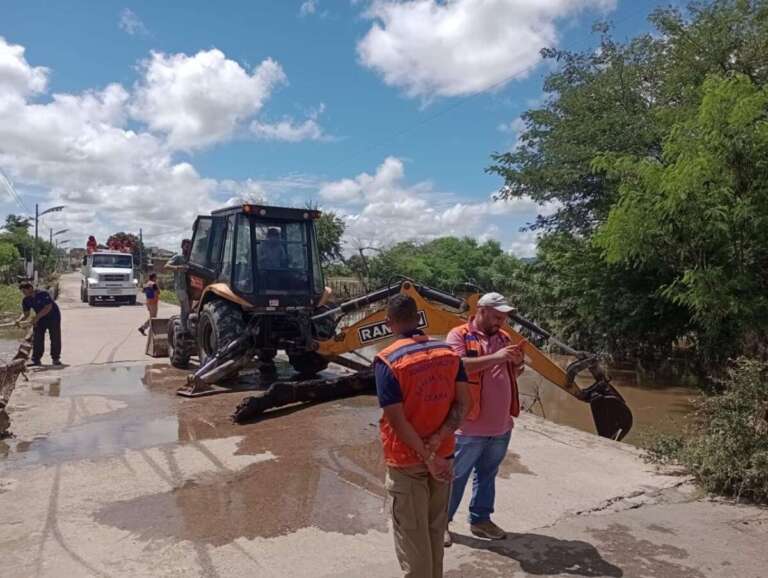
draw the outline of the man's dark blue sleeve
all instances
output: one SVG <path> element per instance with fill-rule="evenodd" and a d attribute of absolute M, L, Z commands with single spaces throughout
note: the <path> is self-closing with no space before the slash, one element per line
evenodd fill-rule
<path fill-rule="evenodd" d="M 459 360 L 459 367 L 457 372 L 456 381 L 459 382 L 466 382 L 468 381 L 468 377 L 464 367 L 463 361 Z"/>
<path fill-rule="evenodd" d="M 376 360 L 374 363 L 374 373 L 378 399 L 381 408 L 397 403 L 401 403 L 403 401 L 401 388 L 399 383 L 389 367 L 383 362 Z"/>
<path fill-rule="evenodd" d="M 33 302 L 31 297 L 24 297 L 22 301 L 22 308 L 25 313 L 29 312 L 32 308 L 32 304 Z"/>

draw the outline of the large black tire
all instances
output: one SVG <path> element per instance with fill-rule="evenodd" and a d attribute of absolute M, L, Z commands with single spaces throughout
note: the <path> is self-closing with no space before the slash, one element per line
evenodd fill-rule
<path fill-rule="evenodd" d="M 299 354 L 289 354 L 289 362 L 294 369 L 303 377 L 308 377 L 313 376 L 327 368 L 329 361 L 316 352 L 306 352 Z"/>
<path fill-rule="evenodd" d="M 136 305 L 137 300 L 136 296 L 129 296 L 127 300 L 128 305 L 134 306 L 135 305 Z"/>
<path fill-rule="evenodd" d="M 198 322 L 197 339 L 201 366 L 208 362 L 216 353 L 220 349 L 225 347 L 234 340 L 242 335 L 246 328 L 242 310 L 238 305 L 219 299 L 214 299 L 203 306 Z"/>
<path fill-rule="evenodd" d="M 188 338 L 185 339 L 182 328 L 180 319 L 174 316 L 169 319 L 168 334 L 168 341 L 170 362 L 173 367 L 181 369 L 187 369 L 189 365 L 189 361 L 192 353 L 188 344 Z"/>
<path fill-rule="evenodd" d="M 87 299 L 85 287 L 81 285 L 80 296 L 80 298 L 83 303 L 87 303 L 88 301 Z"/>
<path fill-rule="evenodd" d="M 96 304 L 96 299 L 97 298 L 88 296 L 86 292 L 86 297 L 87 301 L 90 306 L 95 306 Z"/>

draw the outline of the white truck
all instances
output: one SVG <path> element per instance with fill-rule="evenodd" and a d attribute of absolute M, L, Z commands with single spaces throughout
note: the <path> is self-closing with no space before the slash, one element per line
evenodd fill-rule
<path fill-rule="evenodd" d="M 133 256 L 129 253 L 114 251 L 97 251 L 83 258 L 81 289 L 81 301 L 94 305 L 99 300 L 108 299 L 117 302 L 124 302 L 132 305 L 136 303 L 138 290 L 138 281 L 135 275 L 133 265 Z"/>

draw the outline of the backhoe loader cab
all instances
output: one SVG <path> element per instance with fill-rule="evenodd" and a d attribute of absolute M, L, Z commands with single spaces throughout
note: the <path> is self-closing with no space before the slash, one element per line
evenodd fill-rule
<path fill-rule="evenodd" d="M 286 351 L 294 368 L 302 374 L 313 374 L 325 368 L 328 363 L 313 351 L 313 329 L 310 317 L 320 305 L 324 291 L 315 226 L 319 211 L 247 204 L 215 211 L 209 216 L 199 216 L 194 223 L 192 245 L 187 274 L 189 297 L 193 305 L 188 328 L 184 332 L 179 318 L 171 318 L 168 333 L 171 361 L 176 367 L 186 367 L 190 356 L 197 353 L 203 366 L 217 356 L 221 357 L 226 347 L 241 336 L 238 355 L 232 355 L 232 363 L 216 364 L 217 378 L 232 377 L 254 356 L 269 364 L 279 348 Z"/>
<path fill-rule="evenodd" d="M 322 295 L 324 287 L 315 232 L 314 220 L 320 215 L 318 211 L 248 205 L 214 211 L 211 216 L 201 216 L 195 221 L 190 259 L 190 271 L 196 284 L 226 283 L 236 295 L 256 308 L 312 308 Z"/>

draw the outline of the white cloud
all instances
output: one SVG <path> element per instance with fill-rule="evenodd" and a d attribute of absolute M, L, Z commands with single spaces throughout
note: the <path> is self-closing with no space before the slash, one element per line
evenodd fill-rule
<path fill-rule="evenodd" d="M 259 138 L 266 140 L 275 140 L 291 142 L 297 142 L 305 140 L 322 140 L 324 135 L 321 128 L 316 121 L 309 119 L 297 125 L 292 119 L 287 119 L 273 124 L 254 121 L 251 125 L 252 132 Z"/>
<path fill-rule="evenodd" d="M 508 148 L 510 150 L 515 151 L 522 143 L 522 135 L 526 128 L 525 122 L 522 118 L 518 117 L 511 121 L 504 123 L 500 123 L 497 128 L 501 133 L 512 137 L 512 141 Z"/>
<path fill-rule="evenodd" d="M 500 240 L 505 248 L 528 255 L 532 246 L 535 247 L 535 237 L 518 233 L 519 226 L 511 225 L 512 220 L 521 223 L 553 210 L 553 206 L 541 207 L 528 198 L 505 201 L 494 201 L 490 198 L 480 201 L 457 200 L 455 196 L 439 192 L 428 182 L 409 184 L 405 181 L 405 166 L 399 158 L 387 157 L 373 174 L 363 173 L 354 177 L 326 183 L 318 194 L 327 206 L 342 215 L 347 224 L 347 240 L 353 246 L 359 243 L 369 246 L 381 247 L 405 240 L 426 241 L 445 235 L 474 237 L 482 241 L 494 238 Z"/>
<path fill-rule="evenodd" d="M 536 252 L 538 237 L 537 233 L 530 231 L 519 232 L 510 243 L 508 248 L 511 253 L 520 258 L 528 258 L 536 256 Z"/>
<path fill-rule="evenodd" d="M 146 75 L 131 92 L 118 83 L 75 94 L 67 93 L 45 94 L 48 69 L 30 65 L 24 57 L 24 47 L 9 44 L 0 36 L 0 165 L 21 191 L 33 191 L 42 206 L 65 204 L 66 210 L 45 217 L 41 227 L 70 228 L 71 247 L 82 245 L 88 233 L 104 237 L 119 230 L 137 231 L 141 226 L 149 242 L 170 246 L 189 233 L 195 216 L 232 201 L 265 199 L 277 190 L 309 190 L 313 185 L 311 179 L 298 174 L 279 181 L 219 181 L 202 177 L 191 163 L 177 160 L 179 148 L 221 140 L 232 134 L 241 118 L 260 108 L 274 82 L 284 79 L 280 66 L 268 59 L 251 75 L 216 50 L 191 56 L 154 54 L 140 70 Z M 225 85 L 216 90 L 199 92 L 202 98 L 195 100 L 194 82 L 200 81 L 203 87 L 220 82 Z M 251 101 L 244 99 L 238 90 L 247 92 Z M 161 101 L 161 89 L 171 104 Z M 230 98 L 223 96 L 227 86 Z M 146 125 L 135 122 L 144 118 Z"/>
<path fill-rule="evenodd" d="M 146 123 L 151 130 L 166 134 L 168 143 L 175 148 L 191 149 L 220 142 L 231 138 L 240 124 L 254 116 L 262 107 L 276 86 L 287 81 L 281 65 L 271 59 L 265 59 L 250 74 L 238 63 L 229 59 L 218 48 L 191 55 L 154 53 L 141 65 L 144 77 L 137 87 L 131 113 L 137 119 Z"/>
<path fill-rule="evenodd" d="M 507 123 L 500 123 L 497 128 L 501 132 L 507 134 L 517 135 L 525 129 L 525 122 L 519 117 L 518 117 Z"/>
<path fill-rule="evenodd" d="M 130 35 L 141 34 L 148 34 L 148 30 L 139 17 L 131 10 L 126 8 L 121 11 L 119 20 L 118 27 Z"/>
<path fill-rule="evenodd" d="M 0 36 L 0 105 L 6 100 L 43 92 L 46 88 L 49 69 L 42 67 L 31 67 L 25 57 L 25 48 L 19 45 L 9 44 L 4 38 Z"/>
<path fill-rule="evenodd" d="M 318 0 L 306 0 L 301 4 L 299 14 L 300 12 L 300 16 L 305 16 L 317 13 Z"/>
<path fill-rule="evenodd" d="M 515 78 L 525 77 L 540 61 L 540 51 L 543 47 L 555 45 L 558 39 L 556 21 L 583 9 L 593 7 L 609 11 L 616 5 L 614 0 L 372 0 L 365 14 L 373 23 L 369 31 L 358 44 L 357 49 L 361 64 L 379 73 L 387 84 L 401 88 L 411 97 L 459 96 L 488 90 Z"/>

